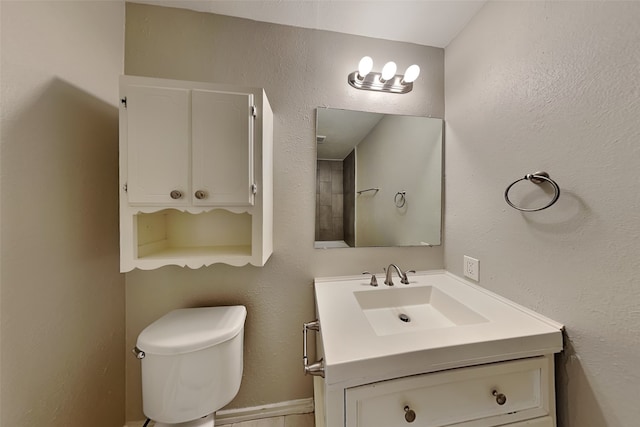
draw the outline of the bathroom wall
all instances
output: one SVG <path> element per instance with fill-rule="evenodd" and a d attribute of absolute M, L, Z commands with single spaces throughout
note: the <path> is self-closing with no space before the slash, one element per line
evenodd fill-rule
<path fill-rule="evenodd" d="M 358 274 L 365 270 L 382 272 L 383 266 L 396 261 L 404 268 L 426 269 L 443 267 L 442 248 L 371 248 L 314 250 L 315 218 L 315 171 L 316 167 L 315 110 L 317 106 L 444 117 L 444 50 L 415 45 L 277 25 L 190 11 L 127 3 L 125 57 L 125 72 L 129 74 L 264 87 L 275 113 L 274 172 L 274 253 L 264 268 L 217 265 L 196 270 L 168 266 L 154 271 L 134 271 L 126 274 L 126 297 L 127 347 L 133 347 L 138 334 L 145 326 L 172 309 L 200 305 L 245 304 L 248 310 L 245 338 L 245 373 L 239 394 L 229 407 L 240 408 L 312 397 L 312 381 L 301 372 L 301 324 L 314 318 L 313 280 L 315 276 Z M 412 92 L 406 95 L 384 94 L 356 90 L 347 85 L 346 78 L 364 54 L 372 56 L 378 67 L 385 61 L 394 59 L 401 69 L 415 62 L 423 69 Z M 127 357 L 127 420 L 141 420 L 140 374 L 138 360 Z"/>
<path fill-rule="evenodd" d="M 419 245 L 423 243 L 439 244 L 441 239 L 442 161 L 442 121 L 403 116 L 385 116 L 358 145 L 356 151 L 357 167 L 356 178 L 358 190 L 378 187 L 380 191 L 364 193 L 356 198 L 356 245 L 375 246 L 386 244 Z M 398 192 L 405 192 L 404 201 Z"/>
<path fill-rule="evenodd" d="M 118 273 L 118 242 L 117 155 L 118 149 L 117 78 L 123 71 L 124 32 L 124 1 L 67 2 L 3 0 L 0 4 L 1 26 L 1 122 L 0 243 L 0 425 L 8 427 L 45 426 L 122 426 L 124 422 L 124 276 Z"/>
<path fill-rule="evenodd" d="M 640 147 L 640 26 L 640 2 L 560 2 L 536 1 L 532 2 L 489 2 L 446 50 L 446 193 L 445 268 L 462 276 L 463 254 L 480 259 L 480 285 L 566 324 L 566 350 L 557 362 L 559 427 L 628 427 L 638 425 L 638 396 L 640 380 L 640 287 L 637 282 L 640 269 Z M 546 170 L 562 189 L 558 204 L 541 212 L 521 213 L 506 205 L 502 194 L 509 183 L 537 170 Z M 524 203 L 545 203 L 550 194 L 528 196 L 536 185 L 523 181 L 514 195 Z"/>

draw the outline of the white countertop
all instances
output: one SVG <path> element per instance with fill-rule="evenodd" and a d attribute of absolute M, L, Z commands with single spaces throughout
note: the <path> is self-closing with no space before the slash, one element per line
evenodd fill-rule
<path fill-rule="evenodd" d="M 318 352 L 325 358 L 325 384 L 346 386 L 421 373 L 432 372 L 464 366 L 556 353 L 562 350 L 562 325 L 476 285 L 444 271 L 409 273 L 410 285 L 402 285 L 394 274 L 395 287 L 390 288 L 383 284 L 384 276 L 378 275 L 380 285 L 376 288 L 369 285 L 369 275 L 343 277 L 315 278 L 316 307 L 321 329 Z M 389 293 L 405 287 L 433 286 L 467 306 L 487 320 L 479 323 L 429 329 L 381 336 L 377 335 L 358 304 L 354 292 L 387 289 Z"/>

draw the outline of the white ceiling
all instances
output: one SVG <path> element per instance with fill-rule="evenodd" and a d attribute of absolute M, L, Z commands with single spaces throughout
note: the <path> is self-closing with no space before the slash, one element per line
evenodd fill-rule
<path fill-rule="evenodd" d="M 318 108 L 317 112 L 318 116 L 316 131 L 316 135 L 325 137 L 324 142 L 317 145 L 317 156 L 319 160 L 343 160 L 371 131 L 384 116 L 384 114 L 377 113 L 324 108 Z"/>
<path fill-rule="evenodd" d="M 443 48 L 447 46 L 483 5 L 486 0 L 135 0 L 135 2 L 227 15 L 280 24 L 393 40 Z"/>

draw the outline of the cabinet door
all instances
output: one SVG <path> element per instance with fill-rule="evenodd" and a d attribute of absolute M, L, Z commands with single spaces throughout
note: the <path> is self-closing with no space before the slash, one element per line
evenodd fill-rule
<path fill-rule="evenodd" d="M 192 201 L 194 205 L 206 206 L 215 205 L 230 206 L 244 206 L 253 204 L 253 117 L 251 110 L 253 103 L 253 94 L 219 92 L 202 90 L 192 90 L 192 135 L 193 169 Z"/>
<path fill-rule="evenodd" d="M 129 203 L 136 204 L 185 205 L 188 201 L 190 152 L 189 147 L 190 130 L 189 109 L 189 90 L 132 85 L 126 88 L 127 109 L 127 127 L 126 131 L 128 151 L 127 177 L 127 190 Z"/>

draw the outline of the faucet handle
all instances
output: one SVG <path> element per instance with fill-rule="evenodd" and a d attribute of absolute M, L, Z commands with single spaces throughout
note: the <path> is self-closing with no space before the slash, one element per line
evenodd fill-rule
<path fill-rule="evenodd" d="M 414 270 L 406 270 L 402 275 L 401 279 L 401 283 L 407 285 L 409 284 L 409 279 L 408 281 L 407 273 L 416 273 L 416 271 Z"/>
<path fill-rule="evenodd" d="M 361 274 L 371 274 L 370 286 L 377 287 L 378 285 L 376 275 L 371 273 L 367 271 L 366 271 Z"/>

